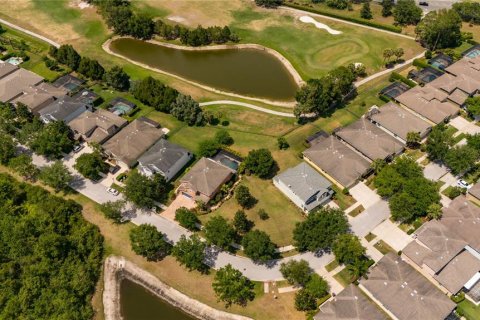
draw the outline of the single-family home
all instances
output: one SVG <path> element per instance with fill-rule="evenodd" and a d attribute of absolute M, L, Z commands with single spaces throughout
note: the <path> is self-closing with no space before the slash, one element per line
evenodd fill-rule
<path fill-rule="evenodd" d="M 11 101 L 15 104 L 20 103 L 26 105 L 31 112 L 36 115 L 39 115 L 39 111 L 53 102 L 57 99 L 66 95 L 67 93 L 64 89 L 55 87 L 48 83 L 43 82 L 38 85 L 34 86 L 30 86 L 24 89 L 23 94 Z"/>
<path fill-rule="evenodd" d="M 34 73 L 29 71 L 22 68 L 18 68 L 13 71 L 0 78 L 0 102 L 10 102 L 23 94 L 24 90 L 31 86 L 39 85 L 44 79 L 40 76 Z"/>
<path fill-rule="evenodd" d="M 434 87 L 447 93 L 448 95 L 447 99 L 452 102 L 459 106 L 463 106 L 467 98 L 471 97 L 477 94 L 480 90 L 480 81 L 474 79 L 467 75 L 461 74 L 457 76 L 454 76 L 450 74 L 446 74 L 429 83 Z"/>
<path fill-rule="evenodd" d="M 361 178 L 367 175 L 371 170 L 370 165 L 371 161 L 354 151 L 353 148 L 345 144 L 334 136 L 328 136 L 330 137 L 317 139 L 315 144 L 303 152 L 303 156 L 304 160 L 326 176 L 330 180 L 336 184 L 339 188 L 349 188 Z"/>
<path fill-rule="evenodd" d="M 83 103 L 76 101 L 68 96 L 63 96 L 46 106 L 39 110 L 40 119 L 45 123 L 48 123 L 54 121 L 63 121 L 68 124 L 71 121 L 85 112 L 91 109 Z"/>
<path fill-rule="evenodd" d="M 373 161 L 377 159 L 381 159 L 390 160 L 394 156 L 400 154 L 404 149 L 403 143 L 393 137 L 393 136 L 382 130 L 373 124 L 365 117 L 361 117 L 361 118 L 348 126 L 335 131 L 335 135 L 350 145 L 363 155 Z"/>
<path fill-rule="evenodd" d="M 295 204 L 305 212 L 310 212 L 314 209 L 324 204 L 329 201 L 334 192 L 330 182 L 305 162 L 303 162 L 298 165 L 283 172 L 273 178 L 274 185 L 281 191 Z"/>
<path fill-rule="evenodd" d="M 356 285 L 350 284 L 338 294 L 320 306 L 319 311 L 313 318 L 315 320 L 387 320 L 389 319 L 374 302 L 369 299 Z"/>
<path fill-rule="evenodd" d="M 395 98 L 395 100 L 416 114 L 432 124 L 438 124 L 447 121 L 451 118 L 455 117 L 459 112 L 459 106 L 449 101 L 447 93 L 434 87 L 430 84 L 428 84 L 423 87 L 417 86 L 411 89 Z"/>
<path fill-rule="evenodd" d="M 368 279 L 361 279 L 359 287 L 393 319 L 404 320 L 443 320 L 447 318 L 455 308 L 456 304 L 452 301 L 433 284 L 400 257 L 393 253 L 388 253 L 380 259 L 376 265 L 371 268 L 368 274 Z"/>
<path fill-rule="evenodd" d="M 144 117 L 140 117 L 129 124 L 109 140 L 103 144 L 103 148 L 106 154 L 112 158 L 112 160 L 123 164 L 128 167 L 133 167 L 144 152 L 145 152 L 164 135 L 163 131 L 160 129 L 160 125 L 152 120 Z"/>
<path fill-rule="evenodd" d="M 95 112 L 87 111 L 83 113 L 68 123 L 74 133 L 77 139 L 81 139 L 88 142 L 94 142 L 102 144 L 128 124 L 128 121 L 104 109 L 97 109 Z"/>
<path fill-rule="evenodd" d="M 231 180 L 235 173 L 234 170 L 224 165 L 209 158 L 202 157 L 181 179 L 180 184 L 176 192 L 179 195 L 183 195 L 196 201 L 199 200 L 206 203 L 214 198 L 224 184 Z"/>
<path fill-rule="evenodd" d="M 70 95 L 71 95 L 79 91 L 82 87 L 82 86 L 85 82 L 85 80 L 80 79 L 70 74 L 69 74 L 62 76 L 55 81 L 53 82 L 53 86 L 67 90 Z"/>
<path fill-rule="evenodd" d="M 139 165 L 139 171 L 146 176 L 151 176 L 154 174 L 160 174 L 164 177 L 166 181 L 169 181 L 178 174 L 183 167 L 192 159 L 193 155 L 190 151 L 176 144 L 174 144 L 165 139 L 160 139 L 138 159 Z"/>
<path fill-rule="evenodd" d="M 465 57 L 454 63 L 446 68 L 445 67 L 445 71 L 455 76 L 465 75 L 480 82 L 480 56 L 476 57 L 472 58 Z"/>
<path fill-rule="evenodd" d="M 480 208 L 470 203 L 463 195 L 455 199 L 447 208 L 443 209 L 443 216 L 438 220 L 431 220 L 420 227 L 414 234 L 415 240 L 406 246 L 402 252 L 404 259 L 414 266 L 445 292 L 451 295 L 456 294 L 463 289 L 469 297 L 473 292 L 470 298 L 476 303 L 480 302 L 480 291 L 472 290 L 476 285 L 480 290 L 480 240 L 478 236 L 480 232 Z"/>
<path fill-rule="evenodd" d="M 376 125 L 406 144 L 407 140 L 407 136 L 409 132 L 415 132 L 419 134 L 421 139 L 425 138 L 430 131 L 432 127 L 429 123 L 403 108 L 393 102 L 389 102 L 380 108 L 376 107 L 371 108 L 367 115 L 368 118 Z"/>
<path fill-rule="evenodd" d="M 19 67 L 9 63 L 2 61 L 0 63 L 0 79 L 10 74 L 19 69 Z"/>

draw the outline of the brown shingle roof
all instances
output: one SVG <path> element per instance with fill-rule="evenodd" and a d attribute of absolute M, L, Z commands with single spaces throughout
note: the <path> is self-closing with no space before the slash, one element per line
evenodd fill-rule
<path fill-rule="evenodd" d="M 457 76 L 461 75 L 465 75 L 470 77 L 480 82 L 480 56 L 478 56 L 474 58 L 464 58 L 449 66 L 445 70 L 450 73 Z"/>
<path fill-rule="evenodd" d="M 103 145 L 105 151 L 131 167 L 136 163 L 138 158 L 150 147 L 164 135 L 158 124 L 148 119 L 138 118 L 124 128 L 117 134 Z"/>
<path fill-rule="evenodd" d="M 350 284 L 331 300 L 322 305 L 319 312 L 314 317 L 315 320 L 388 320 L 387 316 L 382 313 L 375 303 L 368 299 L 357 286 Z"/>
<path fill-rule="evenodd" d="M 98 143 L 102 143 L 111 136 L 112 136 L 121 128 L 127 124 L 126 120 L 104 109 L 98 109 L 94 112 L 86 111 L 69 123 L 69 125 L 73 131 L 83 136 L 84 139 L 88 141 L 93 141 Z"/>
<path fill-rule="evenodd" d="M 397 97 L 395 99 L 408 108 L 420 115 L 436 124 L 442 122 L 446 119 L 457 114 L 459 111 L 459 107 L 448 101 L 447 102 L 448 95 L 446 92 L 439 90 L 428 84 L 423 87 L 417 86 Z"/>
<path fill-rule="evenodd" d="M 370 166 L 370 162 L 358 154 L 352 149 L 333 136 L 329 136 L 331 137 L 319 139 L 317 143 L 308 149 L 304 151 L 303 156 L 321 169 L 345 187 L 350 187 L 355 181 L 369 170 Z"/>
<path fill-rule="evenodd" d="M 22 95 L 16 98 L 11 102 L 16 103 L 21 103 L 27 106 L 32 113 L 37 114 L 39 110 L 53 102 L 55 100 L 54 96 L 44 90 L 35 86 L 30 86 L 24 90 Z"/>
<path fill-rule="evenodd" d="M 468 190 L 468 193 L 476 198 L 480 200 L 480 182 L 477 182 L 473 187 Z"/>
<path fill-rule="evenodd" d="M 469 251 L 465 250 L 457 256 L 448 264 L 445 267 L 439 274 L 435 276 L 436 280 L 446 288 L 450 293 L 455 294 L 460 291 L 463 287 L 476 273 L 480 271 L 480 260 L 474 256 L 469 252 Z"/>
<path fill-rule="evenodd" d="M 361 280 L 361 285 L 387 310 L 400 320 L 434 320 L 445 319 L 452 311 L 456 307 L 454 303 L 429 281 L 399 257 L 393 253 L 389 253 L 382 258 L 370 271 L 367 280 Z"/>
<path fill-rule="evenodd" d="M 384 131 L 373 124 L 368 120 L 363 117 L 348 126 L 336 131 L 335 134 L 371 160 L 384 159 L 399 152 L 403 149 L 402 143 Z"/>
<path fill-rule="evenodd" d="M 210 198 L 227 179 L 233 176 L 234 172 L 229 168 L 211 159 L 203 157 L 182 177 L 181 182 L 187 184 L 193 191 L 198 192 Z"/>
<path fill-rule="evenodd" d="M 5 62 L 1 61 L 3 62 L 0 62 L 0 79 L 10 74 L 20 68 L 17 67 L 19 66 L 15 66 L 9 63 Z"/>
<path fill-rule="evenodd" d="M 30 86 L 36 85 L 43 81 L 43 78 L 29 71 L 20 68 L 4 77 L 0 79 L 0 101 L 5 102 L 9 102 L 15 98 L 19 96 Z"/>
<path fill-rule="evenodd" d="M 405 141 L 407 140 L 407 134 L 410 132 L 417 132 L 422 136 L 431 129 L 431 125 L 427 122 L 401 107 L 392 102 L 389 102 L 375 111 L 371 112 L 369 116 L 371 120 L 379 124 L 386 129 L 399 137 Z"/>

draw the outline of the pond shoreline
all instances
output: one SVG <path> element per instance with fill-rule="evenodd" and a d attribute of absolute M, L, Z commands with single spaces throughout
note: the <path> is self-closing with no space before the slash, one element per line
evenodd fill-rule
<path fill-rule="evenodd" d="M 202 84 L 195 81 L 189 80 L 183 77 L 148 65 L 141 62 L 136 61 L 118 53 L 114 52 L 110 49 L 110 45 L 114 40 L 121 39 L 134 39 L 131 37 L 124 37 L 116 36 L 107 40 L 102 46 L 103 50 L 110 54 L 128 61 L 134 64 L 150 70 L 164 74 L 175 78 L 206 90 L 216 93 L 229 96 L 248 100 L 255 101 L 277 106 L 292 108 L 295 106 L 295 101 L 280 101 L 243 95 L 217 89 L 213 87 Z M 281 62 L 296 83 L 299 88 L 305 83 L 293 66 L 287 59 L 278 52 L 270 48 L 255 44 L 234 44 L 197 47 L 190 47 L 166 43 L 155 40 L 146 40 L 145 42 L 169 48 L 188 51 L 212 51 L 217 50 L 250 49 L 265 51 L 272 55 Z"/>
<path fill-rule="evenodd" d="M 127 279 L 145 288 L 152 293 L 166 302 L 188 314 L 202 320 L 253 320 L 250 318 L 233 314 L 218 310 L 189 297 L 164 283 L 148 272 L 140 268 L 131 262 L 122 257 L 114 256 L 110 256 L 106 258 L 104 265 L 104 284 L 103 299 L 105 320 L 122 320 L 120 301 L 120 289 L 122 280 Z"/>

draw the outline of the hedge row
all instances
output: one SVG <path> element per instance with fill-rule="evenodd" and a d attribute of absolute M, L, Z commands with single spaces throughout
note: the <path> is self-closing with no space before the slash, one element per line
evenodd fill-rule
<path fill-rule="evenodd" d="M 412 87 L 416 86 L 416 83 L 411 80 L 408 79 L 396 72 L 392 72 L 390 76 L 389 81 L 392 82 L 397 80 L 402 82 L 406 84 L 410 87 Z"/>
<path fill-rule="evenodd" d="M 426 59 L 414 59 L 412 65 L 421 68 L 425 68 L 431 66 L 424 60 Z"/>
<path fill-rule="evenodd" d="M 374 22 L 369 20 L 358 18 L 353 17 L 349 17 L 326 11 L 316 8 L 311 8 L 291 3 L 286 3 L 286 2 L 282 5 L 292 8 L 310 12 L 327 16 L 338 19 L 356 23 L 384 30 L 396 33 L 401 33 L 402 29 L 403 28 L 391 25 L 387 25 Z"/>

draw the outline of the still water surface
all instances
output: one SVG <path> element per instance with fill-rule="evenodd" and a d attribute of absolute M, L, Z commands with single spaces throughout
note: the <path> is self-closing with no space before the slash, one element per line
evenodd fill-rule
<path fill-rule="evenodd" d="M 184 313 L 151 293 L 141 286 L 129 280 L 122 280 L 121 287 L 120 297 L 122 317 L 126 320 L 194 320 L 196 319 Z"/>
<path fill-rule="evenodd" d="M 235 49 L 200 51 L 192 51 L 170 48 L 130 38 L 120 38 L 111 42 L 110 47 L 112 51 L 130 59 L 198 83 L 223 91 L 249 96 L 281 101 L 293 100 L 298 87 L 290 73 L 278 59 L 267 52 L 256 49 Z"/>

